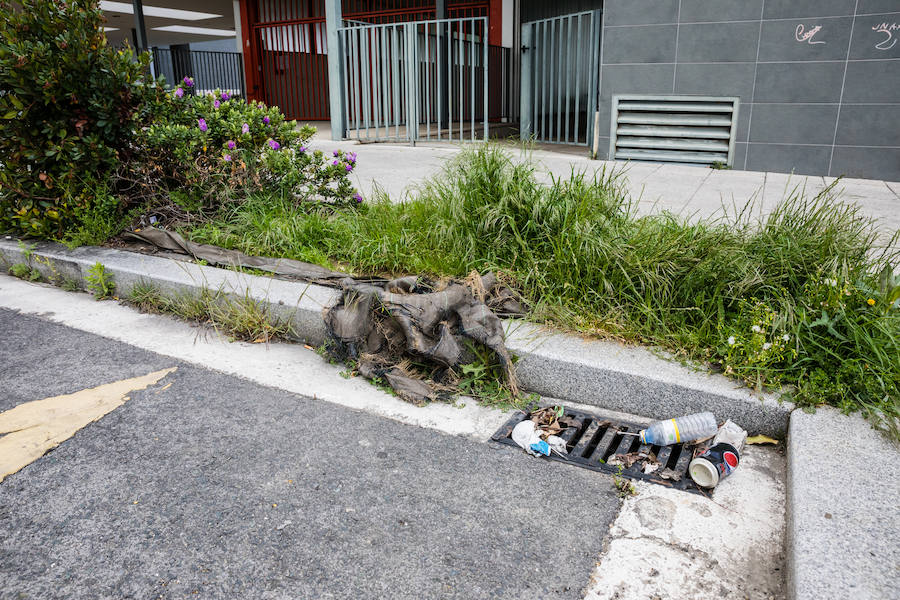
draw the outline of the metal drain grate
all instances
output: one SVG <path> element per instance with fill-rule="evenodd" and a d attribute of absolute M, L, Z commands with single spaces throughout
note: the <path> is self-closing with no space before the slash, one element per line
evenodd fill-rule
<path fill-rule="evenodd" d="M 681 490 L 704 495 L 708 495 L 691 480 L 687 471 L 695 450 L 706 444 L 678 444 L 663 446 L 641 444 L 639 436 L 623 435 L 619 432 L 637 432 L 644 428 L 638 424 L 603 419 L 588 413 L 566 408 L 565 415 L 575 419 L 575 426 L 568 427 L 558 434 L 567 443 L 568 457 L 563 457 L 551 452 L 550 459 L 610 474 L 617 474 L 621 465 L 621 475 L 633 479 L 648 481 Z M 513 428 L 528 417 L 526 413 L 519 411 L 492 435 L 492 440 L 522 450 L 511 438 Z M 638 458 L 630 465 L 612 464 L 623 458 L 635 458 L 635 452 L 648 458 Z M 658 463 L 659 467 L 649 473 L 644 473 L 644 467 L 649 463 Z"/>

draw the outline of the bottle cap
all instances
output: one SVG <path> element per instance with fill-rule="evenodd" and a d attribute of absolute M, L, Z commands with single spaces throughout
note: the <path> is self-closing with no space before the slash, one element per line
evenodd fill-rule
<path fill-rule="evenodd" d="M 719 473 L 715 466 L 710 461 L 699 457 L 692 460 L 689 467 L 689 472 L 691 477 L 694 482 L 703 487 L 712 488 L 716 486 L 719 480 Z"/>

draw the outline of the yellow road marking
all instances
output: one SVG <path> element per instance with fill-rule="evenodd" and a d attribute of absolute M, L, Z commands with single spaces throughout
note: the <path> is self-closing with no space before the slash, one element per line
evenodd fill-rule
<path fill-rule="evenodd" d="M 51 397 L 22 404 L 0 414 L 0 434 L 7 434 L 0 438 L 0 481 L 31 463 L 90 423 L 99 419 L 121 405 L 129 399 L 128 393 L 142 390 L 158 382 L 167 375 L 177 370 L 176 366 L 142 376 L 123 380 L 80 391 L 72 394 Z"/>

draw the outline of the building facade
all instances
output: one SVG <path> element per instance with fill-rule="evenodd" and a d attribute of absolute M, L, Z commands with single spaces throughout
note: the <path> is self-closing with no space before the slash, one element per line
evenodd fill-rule
<path fill-rule="evenodd" d="M 394 127 L 408 138 L 459 127 L 463 138 L 500 128 L 505 136 L 513 128 L 538 141 L 582 144 L 596 148 L 598 158 L 665 160 L 702 164 L 723 163 L 730 168 L 900 180 L 900 2 L 893 0 L 440 0 L 240 0 L 240 34 L 249 96 L 280 106 L 289 116 L 303 120 L 332 120 L 340 137 L 358 137 L 364 126 Z"/>

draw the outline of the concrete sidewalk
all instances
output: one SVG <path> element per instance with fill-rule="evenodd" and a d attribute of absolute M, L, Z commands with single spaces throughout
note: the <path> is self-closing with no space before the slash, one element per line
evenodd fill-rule
<path fill-rule="evenodd" d="M 764 217 L 786 196 L 797 190 L 813 197 L 836 180 L 832 177 L 793 175 L 781 173 L 723 170 L 677 164 L 589 160 L 586 151 L 580 152 L 564 146 L 554 150 L 540 149 L 525 151 L 519 146 L 507 144 L 509 155 L 519 161 L 531 161 L 540 180 L 550 182 L 551 176 L 566 177 L 573 171 L 591 173 L 600 169 L 622 171 L 629 196 L 636 202 L 638 213 L 666 211 L 689 218 L 715 217 L 740 211 L 749 202 L 754 202 L 751 214 Z M 457 156 L 465 146 L 447 143 L 421 143 L 416 146 L 383 143 L 361 144 L 354 141 L 335 142 L 317 135 L 311 143 L 311 147 L 328 152 L 338 149 L 356 152 L 359 158 L 352 180 L 365 197 L 371 197 L 379 188 L 395 199 L 403 198 L 428 178 L 438 174 L 447 161 Z M 900 228 L 900 182 L 857 179 L 840 179 L 834 189 L 836 197 L 859 205 L 861 212 L 877 220 L 877 226 L 885 241 Z"/>

